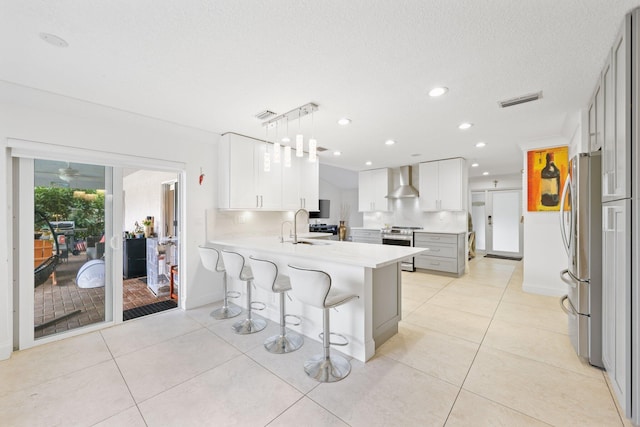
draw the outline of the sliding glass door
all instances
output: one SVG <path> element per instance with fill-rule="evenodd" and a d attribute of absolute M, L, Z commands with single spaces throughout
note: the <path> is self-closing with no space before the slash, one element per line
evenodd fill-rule
<path fill-rule="evenodd" d="M 49 159 L 42 157 L 15 157 L 13 163 L 15 185 L 14 204 L 17 211 L 14 239 L 17 247 L 18 270 L 16 311 L 17 341 L 18 348 L 28 348 L 39 340 L 48 341 L 55 335 L 72 335 L 88 328 L 96 328 L 118 319 L 117 299 L 113 296 L 122 286 L 122 269 L 121 236 L 113 231 L 123 228 L 115 222 L 121 221 L 121 215 L 114 215 L 114 200 L 121 200 L 122 185 L 113 185 L 122 178 L 115 168 L 89 162 Z"/>

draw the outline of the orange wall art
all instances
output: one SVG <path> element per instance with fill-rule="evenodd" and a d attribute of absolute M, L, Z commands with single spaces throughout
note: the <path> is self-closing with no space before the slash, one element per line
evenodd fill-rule
<path fill-rule="evenodd" d="M 528 151 L 527 156 L 527 211 L 560 211 L 560 201 L 569 166 L 568 157 L 568 146 L 562 146 Z"/>

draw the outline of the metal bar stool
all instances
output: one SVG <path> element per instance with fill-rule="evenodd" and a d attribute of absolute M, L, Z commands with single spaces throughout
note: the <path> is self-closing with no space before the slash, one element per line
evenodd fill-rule
<path fill-rule="evenodd" d="M 324 352 L 311 358 L 305 362 L 304 369 L 308 376 L 320 382 L 335 382 L 344 378 L 350 373 L 351 367 L 350 362 L 341 355 L 330 355 L 330 345 L 339 345 L 343 346 L 348 344 L 346 337 L 330 332 L 330 316 L 329 309 L 339 306 L 351 300 L 359 297 L 358 295 L 332 290 L 332 280 L 330 275 L 323 271 L 310 269 L 289 265 L 292 290 L 293 295 L 303 303 L 323 309 L 323 332 L 319 335 L 323 342 Z M 340 343 L 330 341 L 330 335 L 338 336 L 345 341 Z"/>
<path fill-rule="evenodd" d="M 245 258 L 239 253 L 226 250 L 221 250 L 222 256 L 227 273 L 232 277 L 246 282 L 247 286 L 246 298 L 247 304 L 246 312 L 247 316 L 245 320 L 234 323 L 233 328 L 237 334 L 249 334 L 258 332 L 262 330 L 266 327 L 266 321 L 261 319 L 252 319 L 252 310 L 261 310 L 265 308 L 264 303 L 251 301 L 251 290 L 254 278 L 251 268 L 245 264 Z"/>
<path fill-rule="evenodd" d="M 272 292 L 279 294 L 280 310 L 280 334 L 272 336 L 265 341 L 264 346 L 269 352 L 279 354 L 292 352 L 300 348 L 303 344 L 303 337 L 295 332 L 286 330 L 286 317 L 292 317 L 298 319 L 297 323 L 289 323 L 295 325 L 300 325 L 300 317 L 298 316 L 285 314 L 285 295 L 291 288 L 289 277 L 278 274 L 278 268 L 276 264 L 271 261 L 260 259 L 250 256 L 250 263 L 254 276 L 254 283 L 259 287 Z"/>
<path fill-rule="evenodd" d="M 241 294 L 236 291 L 228 291 L 227 284 L 227 275 L 223 261 L 218 250 L 214 248 L 202 246 L 198 247 L 201 260 L 203 265 L 206 269 L 214 272 L 223 273 L 223 305 L 222 307 L 211 312 L 211 316 L 219 320 L 238 316 L 242 311 L 240 307 L 234 306 L 230 306 L 228 303 L 228 298 L 238 298 Z"/>

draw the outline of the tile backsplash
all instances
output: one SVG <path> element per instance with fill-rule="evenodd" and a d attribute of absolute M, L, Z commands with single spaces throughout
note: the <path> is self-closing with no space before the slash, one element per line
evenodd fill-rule
<path fill-rule="evenodd" d="M 376 212 L 363 214 L 363 227 L 368 228 L 383 228 L 387 226 L 418 226 L 422 227 L 427 231 L 458 232 L 468 231 L 468 216 L 466 211 L 455 211 L 425 212 L 420 210 L 418 198 L 407 198 L 405 199 L 396 199 L 391 202 L 393 211 L 389 212 Z"/>

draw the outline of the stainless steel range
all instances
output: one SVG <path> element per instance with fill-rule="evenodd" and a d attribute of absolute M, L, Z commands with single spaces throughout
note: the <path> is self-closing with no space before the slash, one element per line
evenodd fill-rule
<path fill-rule="evenodd" d="M 414 235 L 414 230 L 421 230 L 422 227 L 397 226 L 393 226 L 390 228 L 382 230 L 382 244 L 402 246 L 413 247 Z M 401 261 L 401 270 L 415 272 L 414 260 L 414 256 Z"/>

